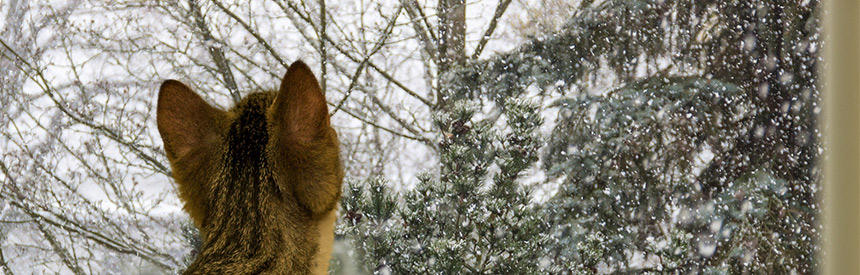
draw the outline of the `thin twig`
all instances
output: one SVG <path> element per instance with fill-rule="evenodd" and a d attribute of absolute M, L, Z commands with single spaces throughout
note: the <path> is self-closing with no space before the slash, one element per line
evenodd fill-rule
<path fill-rule="evenodd" d="M 286 70 L 289 66 L 278 54 L 270 45 L 267 41 L 260 36 L 251 26 L 226 7 L 219 1 L 215 0 L 211 1 L 224 12 L 238 23 L 250 34 L 282 65 Z"/>
<path fill-rule="evenodd" d="M 216 40 L 212 35 L 202 14 L 199 7 L 196 3 L 196 0 L 188 0 L 189 4 L 190 12 L 199 33 L 202 37 L 204 44 L 207 48 L 221 75 L 225 85 L 229 91 L 234 102 L 237 103 L 241 100 L 241 95 L 239 91 L 229 62 L 221 48 L 214 45 Z"/>
<path fill-rule="evenodd" d="M 376 44 L 372 49 L 371 52 L 366 55 L 362 62 L 360 62 L 358 67 L 353 75 L 352 74 L 351 80 L 344 97 L 340 101 L 330 115 L 334 115 L 341 107 L 351 94 L 358 81 L 358 77 L 359 77 L 372 56 L 382 49 L 390 35 L 393 29 L 394 24 L 399 16 L 403 6 L 401 5 L 392 17 L 385 29 L 383 36 Z"/>
<path fill-rule="evenodd" d="M 422 142 L 432 147 L 436 147 L 435 146 L 432 141 L 426 138 L 407 135 L 396 131 L 368 120 L 354 113 L 347 108 L 340 109 L 345 113 L 367 124 L 385 131 L 397 136 L 403 137 L 405 138 Z"/>

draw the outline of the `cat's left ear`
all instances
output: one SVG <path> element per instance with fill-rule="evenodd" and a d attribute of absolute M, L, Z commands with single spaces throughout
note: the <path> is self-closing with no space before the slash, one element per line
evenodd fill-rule
<path fill-rule="evenodd" d="M 308 66 L 301 61 L 296 61 L 289 68 L 283 79 L 277 96 L 268 111 L 273 122 L 280 135 L 281 141 L 305 144 L 317 139 L 329 125 L 329 116 L 326 100 L 318 81 Z"/>
<path fill-rule="evenodd" d="M 187 86 L 177 80 L 167 80 L 160 87 L 157 106 L 157 126 L 162 137 L 167 155 L 172 162 L 182 158 L 194 149 L 205 146 L 217 138 L 218 132 L 217 124 L 219 118 L 224 116 L 224 112 L 213 107 L 207 103 Z"/>

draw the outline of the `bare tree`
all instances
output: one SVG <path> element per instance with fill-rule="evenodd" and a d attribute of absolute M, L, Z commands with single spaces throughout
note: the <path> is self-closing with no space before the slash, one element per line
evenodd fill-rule
<path fill-rule="evenodd" d="M 225 108 L 249 92 L 273 89 L 289 63 L 297 58 L 316 65 L 331 108 L 335 126 L 339 128 L 348 175 L 355 178 L 384 175 L 396 182 L 413 182 L 415 173 L 433 167 L 438 131 L 430 120 L 432 110 L 445 107 L 437 81 L 454 67 L 479 58 L 482 52 L 491 47 L 494 34 L 512 0 L 488 3 L 498 8 L 470 32 L 467 23 L 467 10 L 474 2 L 443 0 L 433 3 L 414 0 L 379 1 L 115 1 L 81 0 L 62 4 L 38 1 L 12 0 L 0 3 L 3 21 L 0 37 L 0 101 L 4 102 L 0 116 L 2 159 L 0 163 L 0 265 L 7 274 L 38 270 L 65 270 L 75 273 L 120 273 L 143 269 L 166 272 L 182 269 L 193 242 L 185 213 L 181 212 L 155 126 L 152 112 L 158 83 L 170 77 L 185 80 L 211 102 Z"/>

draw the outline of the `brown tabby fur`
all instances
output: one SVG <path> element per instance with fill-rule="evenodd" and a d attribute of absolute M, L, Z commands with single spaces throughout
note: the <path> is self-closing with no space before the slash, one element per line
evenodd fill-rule
<path fill-rule="evenodd" d="M 184 207 L 200 231 L 202 244 L 197 257 L 184 274 L 317 274 L 326 273 L 332 245 L 336 205 L 339 198 L 343 176 L 336 133 L 330 125 L 326 101 L 317 81 L 307 65 L 299 61 L 291 65 L 283 79 L 279 91 L 250 94 L 229 111 L 223 111 L 211 106 L 184 84 L 174 80 L 167 80 L 161 86 L 158 100 L 157 123 Z"/>

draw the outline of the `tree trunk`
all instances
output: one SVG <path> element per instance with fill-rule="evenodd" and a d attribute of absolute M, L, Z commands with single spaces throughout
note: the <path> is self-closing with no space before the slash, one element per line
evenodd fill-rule
<path fill-rule="evenodd" d="M 445 76 L 454 67 L 464 64 L 466 60 L 465 47 L 465 32 L 466 28 L 465 9 L 465 0 L 439 0 L 438 7 L 438 16 L 439 20 L 438 33 L 439 40 L 437 48 L 439 52 L 438 77 L 437 109 L 447 109 L 446 99 Z"/>

